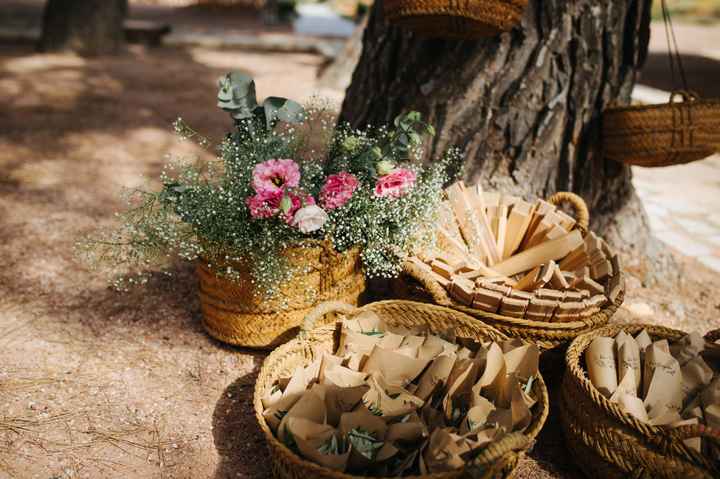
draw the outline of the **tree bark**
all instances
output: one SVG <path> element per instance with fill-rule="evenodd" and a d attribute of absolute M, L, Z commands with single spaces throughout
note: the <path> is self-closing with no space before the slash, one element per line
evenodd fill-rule
<path fill-rule="evenodd" d="M 429 148 L 428 159 L 454 145 L 463 149 L 466 159 L 464 178 L 471 182 L 479 181 L 491 188 L 514 194 L 545 197 L 559 190 L 575 191 L 585 198 L 593 214 L 592 226 L 615 237 L 613 242 L 643 243 L 648 224 L 632 187 L 630 168 L 602 157 L 599 138 L 601 111 L 612 103 L 628 103 L 636 75 L 647 54 L 651 0 L 604 1 L 588 0 L 531 0 L 520 27 L 496 37 L 474 41 L 425 39 L 385 23 L 382 12 L 382 2 L 375 2 L 363 40 L 363 51 L 344 102 L 340 118 L 356 126 L 386 123 L 403 111 L 418 110 L 438 131 Z"/>
<path fill-rule="evenodd" d="M 70 50 L 85 55 L 97 55 L 118 53 L 124 44 L 123 22 L 127 14 L 128 8 L 127 0 L 47 0 L 43 20 L 43 30 L 39 47 L 41 51 L 53 51 Z"/>

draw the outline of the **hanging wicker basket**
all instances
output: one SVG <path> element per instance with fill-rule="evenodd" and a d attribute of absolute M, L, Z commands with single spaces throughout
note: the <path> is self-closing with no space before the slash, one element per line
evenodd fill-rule
<path fill-rule="evenodd" d="M 551 349 L 569 342 L 581 334 L 607 324 L 624 300 L 624 279 L 622 271 L 618 271 L 621 290 L 614 302 L 608 302 L 599 312 L 576 321 L 558 322 L 537 321 L 511 317 L 490 313 L 463 305 L 452 298 L 444 287 L 419 267 L 407 261 L 404 265 L 402 281 L 396 281 L 394 291 L 396 295 L 417 300 L 430 301 L 440 305 L 452 308 L 474 317 L 492 326 L 508 336 L 535 342 L 541 349 Z M 559 192 L 547 200 L 556 206 L 567 201 L 574 209 L 577 222 L 576 227 L 586 235 L 589 222 L 589 212 L 586 204 L 579 196 L 568 192 Z"/>
<path fill-rule="evenodd" d="M 635 478 L 707 478 L 718 477 L 719 472 L 709 459 L 684 444 L 682 440 L 694 437 L 702 437 L 720 443 L 720 432 L 703 426 L 686 426 L 670 429 L 648 425 L 623 412 L 616 403 L 611 402 L 594 387 L 588 378 L 584 365 L 583 354 L 594 338 L 601 336 L 613 337 L 621 331 L 635 335 L 645 328 L 653 340 L 661 339 L 676 340 L 686 335 L 682 331 L 650 325 L 611 325 L 582 335 L 572 342 L 566 354 L 566 368 L 561 390 L 560 411 L 567 446 L 576 462 L 589 477 L 606 479 Z M 705 338 L 710 340 L 718 336 L 711 333 Z"/>
<path fill-rule="evenodd" d="M 670 100 L 667 104 L 610 108 L 603 113 L 602 122 L 603 148 L 607 158 L 631 165 L 646 167 L 660 167 L 687 163 L 705 158 L 720 150 L 720 100 L 703 100 L 693 93 L 684 91 L 676 91 L 671 94 Z"/>
<path fill-rule="evenodd" d="M 358 477 L 327 468 L 299 457 L 275 437 L 263 416 L 262 398 L 280 377 L 289 377 L 298 366 L 307 366 L 321 353 L 334 351 L 337 346 L 335 342 L 335 321 L 337 314 L 354 316 L 364 311 L 373 311 L 391 325 L 409 328 L 420 325 L 427 325 L 431 333 L 439 334 L 453 327 L 458 337 L 487 341 L 500 341 L 508 338 L 493 328 L 478 322 L 457 311 L 429 304 L 393 300 L 373 303 L 357 308 L 335 301 L 321 304 L 307 316 L 302 333 L 295 339 L 279 347 L 267 357 L 259 373 L 254 392 L 254 404 L 257 420 L 268 444 L 274 477 L 284 479 L 353 479 Z M 524 433 L 513 433 L 486 447 L 470 466 L 481 473 L 474 477 L 485 479 L 509 478 L 519 460 L 529 448 L 543 426 L 549 412 L 549 397 L 542 376 L 538 376 L 532 387 L 538 401 L 533 413 L 532 421 Z M 458 470 L 423 476 L 412 476 L 411 479 L 457 479 L 468 476 L 468 470 Z"/>
<path fill-rule="evenodd" d="M 319 303 L 332 299 L 338 299 L 355 305 L 365 289 L 365 279 L 360 260 L 359 250 L 355 249 L 339 254 L 326 242 L 313 242 L 308 245 L 290 248 L 284 252 L 291 266 L 299 271 L 288 281 L 278 287 L 275 295 L 269 298 L 259 295 L 247 273 L 237 280 L 231 280 L 216 274 L 215 267 L 209 267 L 206 261 L 198 262 L 196 271 L 199 279 L 199 295 L 204 327 L 211 336 L 223 342 L 244 347 L 268 349 L 278 345 L 292 338 L 297 332 L 305 316 Z"/>
<path fill-rule="evenodd" d="M 384 0 L 384 8 L 385 16 L 391 23 L 410 29 L 424 36 L 469 39 L 492 36 L 508 30 L 519 24 L 528 0 L 474 0 L 463 2 L 456 2 L 449 0 Z"/>

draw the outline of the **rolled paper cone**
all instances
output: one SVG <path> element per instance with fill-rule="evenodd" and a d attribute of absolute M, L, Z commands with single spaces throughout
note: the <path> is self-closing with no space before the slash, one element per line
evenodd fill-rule
<path fill-rule="evenodd" d="M 641 352 L 644 352 L 646 348 L 652 344 L 652 340 L 647 332 L 644 328 L 635 338 L 637 342 Z"/>
<path fill-rule="evenodd" d="M 525 382 L 531 377 L 537 376 L 539 368 L 539 359 L 540 355 L 539 350 L 536 344 L 527 344 L 504 353 L 504 357 L 508 374 L 515 374 L 520 379 Z"/>
<path fill-rule="evenodd" d="M 607 337 L 596 337 L 590 344 L 585 353 L 585 359 L 591 383 L 606 397 L 610 397 L 617 387 L 617 374 L 616 363 L 614 353 L 614 339 Z"/>
<path fill-rule="evenodd" d="M 439 385 L 445 384 L 452 370 L 456 360 L 456 356 L 454 353 L 450 355 L 437 356 L 430 365 L 420 377 L 415 395 L 421 399 L 426 401 Z"/>
<path fill-rule="evenodd" d="M 617 347 L 617 361 L 618 377 L 623 378 L 628 371 L 633 371 L 634 387 L 635 393 L 640 386 L 642 378 L 642 371 L 640 361 L 640 351 L 635 339 L 628 335 L 624 342 Z"/>
<path fill-rule="evenodd" d="M 682 410 L 683 397 L 682 384 L 682 375 L 679 364 L 676 359 L 659 347 L 657 343 L 653 343 L 646 352 L 643 373 L 644 379 L 651 378 L 647 387 L 644 402 L 651 418 L 654 417 L 662 410 L 667 407 L 678 411 Z"/>
<path fill-rule="evenodd" d="M 682 377 L 682 384 L 683 394 L 685 398 L 695 394 L 701 387 L 709 384 L 713 376 L 713 371 L 702 358 L 701 356 L 697 356 L 686 362 L 684 366 L 681 367 Z"/>
<path fill-rule="evenodd" d="M 649 420 L 645 406 L 640 398 L 627 394 L 621 394 L 618 398 L 618 404 L 624 411 L 642 422 L 649 422 Z"/>
<path fill-rule="evenodd" d="M 429 360 L 413 358 L 376 346 L 371 352 L 363 367 L 363 372 L 368 373 L 382 371 L 384 377 L 387 382 L 394 385 L 403 386 L 414 380 L 425 368 L 429 364 Z"/>

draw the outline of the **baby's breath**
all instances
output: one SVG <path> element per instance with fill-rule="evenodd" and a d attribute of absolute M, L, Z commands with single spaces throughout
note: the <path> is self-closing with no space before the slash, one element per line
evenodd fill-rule
<path fill-rule="evenodd" d="M 126 192 L 127 209 L 118 214 L 121 227 L 99 233 L 77 244 L 78 251 L 92 264 L 103 264 L 126 274 L 115 280 L 115 286 L 122 291 L 147 280 L 146 271 L 166 265 L 173 258 L 202 262 L 219 274 L 236 281 L 250 281 L 257 293 L 266 296 L 275 294 L 279 284 L 307 271 L 308 265 L 296 265 L 283 254 L 289 247 L 309 246 L 309 241 L 328 240 L 339 253 L 358 246 L 366 273 L 370 277 L 394 277 L 400 272 L 402 261 L 413 249 L 433 241 L 428 225 L 433 224 L 450 164 L 460 161 L 460 151 L 452 150 L 443 158 L 423 168 L 417 162 L 422 152 L 419 134 L 432 132 L 414 116 L 403 116 L 392 129 L 384 126 L 358 130 L 346 125 L 337 126 L 327 105 L 316 104 L 306 109 L 303 123 L 294 125 L 280 123 L 273 128 L 265 128 L 254 120 L 236 121 L 236 128 L 216 147 L 218 154 L 215 160 L 202 162 L 195 159 L 168 158 L 160 177 L 163 187 L 160 191 L 137 189 Z M 314 233 L 304 234 L 278 217 L 262 219 L 253 218 L 245 201 L 253 195 L 252 176 L 255 165 L 273 159 L 292 159 L 300 166 L 301 178 L 299 187 L 319 202 L 319 193 L 329 174 L 351 172 L 360 182 L 347 204 L 328 211 L 329 218 L 322 229 Z M 414 185 L 401 197 L 375 197 L 376 165 L 381 161 L 415 170 L 417 177 Z M 209 147 L 211 142 L 179 119 L 173 125 L 181 137 Z M 309 298 L 318 292 L 306 291 Z"/>

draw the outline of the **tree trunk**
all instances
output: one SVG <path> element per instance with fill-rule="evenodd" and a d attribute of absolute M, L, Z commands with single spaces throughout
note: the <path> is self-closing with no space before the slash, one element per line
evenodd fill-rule
<path fill-rule="evenodd" d="M 611 103 L 628 103 L 636 75 L 647 54 L 651 0 L 598 1 L 594 0 L 531 0 L 520 27 L 499 36 L 476 41 L 425 39 L 384 23 L 381 1 L 375 2 L 363 41 L 363 52 L 344 101 L 341 118 L 356 126 L 389 122 L 402 111 L 419 110 L 437 130 L 428 158 L 454 145 L 462 148 L 466 157 L 464 179 L 509 193 L 545 197 L 559 190 L 575 191 L 584 197 L 591 209 L 594 227 L 602 230 L 616 243 L 644 245 L 648 223 L 632 187 L 630 168 L 602 157 L 599 139 L 599 122 L 602 110 Z"/>
<path fill-rule="evenodd" d="M 71 50 L 86 55 L 96 55 L 117 53 L 124 44 L 123 22 L 127 14 L 128 8 L 127 0 L 47 0 L 43 20 L 43 30 L 39 48 L 43 51 L 50 51 Z"/>

